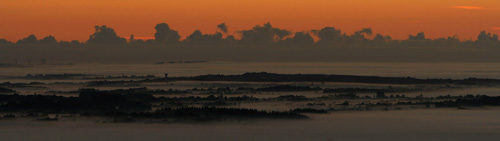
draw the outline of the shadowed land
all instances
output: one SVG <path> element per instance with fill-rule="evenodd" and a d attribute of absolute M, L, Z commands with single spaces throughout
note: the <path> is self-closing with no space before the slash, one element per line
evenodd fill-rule
<path fill-rule="evenodd" d="M 4 113 L 10 113 L 3 115 L 2 119 L 10 119 L 18 117 L 23 118 L 30 118 L 38 120 L 58 120 L 58 118 L 47 118 L 47 114 L 70 115 L 66 117 L 99 117 L 109 119 L 109 122 L 156 122 L 160 123 L 183 122 L 224 121 L 259 119 L 305 119 L 308 117 L 300 113 L 322 113 L 342 111 L 394 110 L 422 108 L 441 108 L 452 107 L 460 109 L 465 109 L 473 107 L 490 106 L 500 106 L 500 97 L 483 95 L 451 96 L 426 97 L 386 96 L 382 93 L 377 93 L 378 98 L 364 97 L 360 97 L 355 94 L 332 95 L 328 96 L 313 98 L 308 98 L 301 96 L 290 95 L 273 98 L 257 98 L 245 96 L 239 97 L 226 97 L 222 95 L 217 96 L 211 95 L 207 97 L 159 97 L 157 98 L 150 94 L 138 93 L 124 91 L 120 92 L 114 91 L 101 91 L 93 89 L 81 89 L 79 97 L 70 97 L 43 95 L 0 95 L 0 110 Z M 294 102 L 313 102 L 306 104 L 310 106 L 319 105 L 325 105 L 325 103 L 317 103 L 318 100 L 346 100 L 342 103 L 340 103 L 328 109 L 314 108 L 298 108 L 287 111 L 263 111 L 254 109 L 227 107 L 224 106 L 235 105 L 243 102 L 248 103 L 271 102 L 283 101 Z M 362 100 L 355 104 L 348 101 Z"/>

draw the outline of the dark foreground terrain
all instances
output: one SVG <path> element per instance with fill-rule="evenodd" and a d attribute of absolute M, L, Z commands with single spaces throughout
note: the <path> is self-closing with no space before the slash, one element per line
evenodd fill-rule
<path fill-rule="evenodd" d="M 321 114 L 345 111 L 359 111 L 402 110 L 440 108 L 471 109 L 489 106 L 500 106 L 500 96 L 479 94 L 455 95 L 441 95 L 425 96 L 420 92 L 427 92 L 447 90 L 460 90 L 473 87 L 486 88 L 496 88 L 500 84 L 500 80 L 471 78 L 467 79 L 419 79 L 407 77 L 388 77 L 308 74 L 247 73 L 240 75 L 206 75 L 190 77 L 171 77 L 159 78 L 151 75 L 137 76 L 113 76 L 105 77 L 83 74 L 66 74 L 32 75 L 16 78 L 31 80 L 52 80 L 48 83 L 44 82 L 16 83 L 5 82 L 0 84 L 0 111 L 1 119 L 26 119 L 42 121 L 54 121 L 79 118 L 103 118 L 105 122 L 144 122 L 161 123 L 184 122 L 235 121 L 257 119 L 308 119 L 311 114 Z M 71 80 L 75 82 L 56 82 L 61 80 Z M 350 84 L 345 86 L 338 86 L 345 83 Z M 109 79 L 123 79 L 121 80 L 107 80 Z M 329 82 L 343 82 L 329 84 Z"/>

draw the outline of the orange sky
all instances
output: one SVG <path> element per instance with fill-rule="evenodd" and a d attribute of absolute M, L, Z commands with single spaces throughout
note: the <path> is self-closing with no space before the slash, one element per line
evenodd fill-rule
<path fill-rule="evenodd" d="M 233 35 L 235 31 L 250 28 L 257 24 L 269 22 L 276 27 L 297 31 L 302 31 L 321 28 L 327 26 L 334 26 L 349 34 L 361 28 L 370 27 L 377 33 L 389 35 L 397 39 L 407 38 L 408 35 L 423 31 L 431 38 L 449 36 L 457 34 L 461 39 L 475 39 L 480 30 L 486 30 L 500 35 L 500 1 L 496 0 L 0 0 L 0 38 L 16 41 L 30 34 L 35 34 L 38 38 L 52 34 L 59 40 L 78 40 L 85 41 L 93 31 L 93 25 L 107 25 L 115 29 L 120 36 L 128 36 L 133 33 L 136 37 L 152 37 L 155 31 L 153 26 L 162 22 L 168 23 L 172 28 L 179 31 L 182 36 L 187 36 L 198 28 L 204 33 L 214 33 L 217 24 L 225 22 Z"/>

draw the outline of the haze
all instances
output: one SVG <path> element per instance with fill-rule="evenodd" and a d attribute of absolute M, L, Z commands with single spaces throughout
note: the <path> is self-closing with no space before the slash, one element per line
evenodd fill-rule
<path fill-rule="evenodd" d="M 495 0 L 98 0 L 0 0 L 0 140 L 216 140 L 495 140 L 500 134 L 500 39 L 500 1 Z"/>
<path fill-rule="evenodd" d="M 248 29 L 258 24 L 270 22 L 275 26 L 296 32 L 322 28 L 328 26 L 334 26 L 350 34 L 359 29 L 369 27 L 378 32 L 385 35 L 390 35 L 395 39 L 405 39 L 408 35 L 423 31 L 427 32 L 427 37 L 433 38 L 457 35 L 461 39 L 475 39 L 479 31 L 485 30 L 496 34 L 500 33 L 500 19 L 497 15 L 500 5 L 500 1 L 484 0 L 426 0 L 412 1 L 390 0 L 352 0 L 348 1 L 334 0 L 313 0 L 309 1 L 291 0 L 213 0 L 209 1 L 199 0 L 185 0 L 181 1 L 165 0 L 60 0 L 0 0 L 0 37 L 12 41 L 16 41 L 31 34 L 41 37 L 51 35 L 55 36 L 59 40 L 69 41 L 74 40 L 85 41 L 92 32 L 92 27 L 96 25 L 107 25 L 116 29 L 118 35 L 128 37 L 131 33 L 138 37 L 151 38 L 155 31 L 152 27 L 161 22 L 167 23 L 174 29 L 178 30 L 183 39 L 197 29 L 205 33 L 212 33 L 216 31 L 215 26 L 223 22 L 231 26 L 230 34 L 240 30 Z"/>

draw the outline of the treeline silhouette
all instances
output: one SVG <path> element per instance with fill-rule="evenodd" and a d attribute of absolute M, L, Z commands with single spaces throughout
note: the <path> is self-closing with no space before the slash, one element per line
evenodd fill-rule
<path fill-rule="evenodd" d="M 297 112 L 291 111 L 265 111 L 253 109 L 208 106 L 198 107 L 187 106 L 181 103 L 196 101 L 200 100 L 207 103 L 248 100 L 252 101 L 257 98 L 244 96 L 240 97 L 228 98 L 221 95 L 217 97 L 212 95 L 204 98 L 199 97 L 171 98 L 164 97 L 156 98 L 150 93 L 135 92 L 135 90 L 112 90 L 108 91 L 92 89 L 79 89 L 79 97 L 67 97 L 52 95 L 21 95 L 17 94 L 9 95 L 0 95 L 0 111 L 4 112 L 23 113 L 28 113 L 28 116 L 38 116 L 50 113 L 61 114 L 74 114 L 84 116 L 99 116 L 113 118 L 113 122 L 135 121 L 143 119 L 151 120 L 156 119 L 162 122 L 195 121 L 208 121 L 231 120 L 252 119 L 259 118 L 282 119 L 304 119 L 308 117 Z M 161 102 L 161 108 L 156 110 L 151 110 L 156 102 Z M 50 118 L 43 119 L 40 120 L 58 120 Z M 171 103 L 178 103 L 179 105 Z"/>
<path fill-rule="evenodd" d="M 351 82 L 358 83 L 393 84 L 448 84 L 471 85 L 489 85 L 500 84 L 500 80 L 496 79 L 480 78 L 454 79 L 444 79 L 440 78 L 424 79 L 420 79 L 412 77 L 391 77 L 369 76 L 343 75 L 310 74 L 282 74 L 263 72 L 249 72 L 244 74 L 234 75 L 224 75 L 216 74 L 202 75 L 191 77 L 172 77 L 167 80 L 186 80 L 209 81 L 238 81 L 243 82 L 247 81 L 254 82 Z M 306 87 L 302 88 L 298 87 L 291 88 L 290 86 L 280 86 L 280 87 L 270 88 L 265 88 L 271 90 L 277 90 L 281 87 L 289 88 L 292 90 L 302 89 L 306 90 L 319 89 Z M 164 81 L 163 77 L 158 79 L 146 80 L 143 81 Z"/>
<path fill-rule="evenodd" d="M 410 107 L 417 106 L 429 108 L 454 107 L 461 109 L 465 109 L 465 107 L 500 106 L 500 97 L 496 96 L 477 95 L 453 96 L 423 97 L 422 95 L 414 97 L 409 97 L 397 95 L 386 96 L 382 93 L 377 92 L 377 97 L 372 98 L 368 96 L 362 97 L 356 94 L 352 93 L 339 94 L 310 98 L 300 95 L 284 95 L 274 98 L 257 98 L 249 96 L 227 97 L 221 94 L 217 96 L 212 95 L 205 97 L 194 96 L 184 97 L 155 97 L 150 93 L 136 93 L 135 90 L 112 90 L 80 89 L 78 97 L 67 97 L 51 95 L 0 95 L 0 111 L 11 114 L 3 115 L 0 119 L 5 118 L 14 118 L 18 116 L 25 117 L 35 117 L 42 120 L 57 120 L 57 118 L 38 118 L 44 115 L 50 114 L 67 114 L 92 117 L 96 116 L 101 117 L 111 118 L 113 122 L 133 122 L 138 121 L 161 122 L 223 121 L 228 120 L 257 119 L 304 119 L 309 117 L 301 113 L 327 113 L 331 111 L 374 110 L 382 108 L 386 110 L 393 109 L 399 109 L 406 106 Z M 246 102 L 269 101 L 308 102 L 307 107 L 290 109 L 286 111 L 266 111 L 246 108 L 224 107 L 244 101 Z M 324 100 L 335 100 L 339 101 L 346 100 L 342 103 L 337 103 L 326 109 L 326 103 L 320 102 Z M 362 104 L 350 101 L 356 99 L 363 100 Z M 201 103 L 206 103 L 201 107 L 192 106 Z M 323 106 L 323 108 L 308 107 L 310 106 Z"/>
<path fill-rule="evenodd" d="M 431 78 L 423 79 L 411 77 L 392 77 L 370 76 L 344 75 L 310 74 L 283 74 L 263 72 L 248 72 L 248 73 L 233 75 L 212 74 L 186 77 L 174 77 L 137 80 L 124 80 L 110 81 L 106 80 L 90 81 L 85 84 L 88 86 L 101 86 L 124 85 L 135 86 L 141 83 L 150 82 L 186 81 L 224 81 L 247 82 L 322 82 L 341 82 L 360 83 L 383 84 L 444 84 L 467 85 L 477 85 L 488 86 L 500 84 L 500 79 L 482 78 L 473 78 L 457 79 Z M 252 91 L 252 92 L 259 91 L 312 91 L 323 90 L 318 87 L 301 86 L 283 85 L 281 86 L 274 86 L 262 88 L 253 88 L 241 87 L 237 90 Z M 376 91 L 373 89 L 329 89 L 326 93 L 329 91 L 335 92 L 352 91 L 350 90 L 363 91 Z M 221 88 L 215 89 L 209 88 L 208 91 L 227 92 L 232 93 L 229 88 Z M 412 91 L 412 89 L 388 88 L 387 91 Z M 171 92 L 180 92 L 182 91 L 171 90 Z M 167 93 L 169 92 L 157 91 L 160 93 Z"/>
<path fill-rule="evenodd" d="M 170 28 L 168 24 L 164 23 L 160 23 L 155 26 L 156 33 L 154 35 L 154 39 L 145 40 L 141 39 L 135 39 L 135 35 L 130 35 L 128 39 L 118 36 L 114 29 L 105 25 L 94 27 L 95 32 L 89 36 L 88 41 L 82 42 L 76 40 L 70 41 L 57 41 L 54 36 L 49 36 L 39 39 L 33 34 L 14 42 L 9 41 L 4 39 L 0 39 L 0 47 L 21 46 L 50 46 L 73 47 L 98 46 L 102 45 L 135 46 L 150 46 L 173 47 L 231 47 L 235 46 L 260 47 L 274 46 L 279 47 L 338 47 L 361 46 L 401 47 L 414 47 L 425 46 L 438 47 L 442 46 L 447 47 L 500 47 L 500 43 L 498 39 L 498 35 L 482 31 L 478 35 L 476 40 L 465 40 L 461 41 L 457 36 L 444 37 L 433 39 L 426 38 L 425 33 L 421 32 L 414 35 L 409 35 L 407 39 L 403 40 L 394 40 L 391 36 L 374 33 L 371 28 L 364 28 L 349 35 L 334 27 L 325 27 L 321 29 L 306 31 L 302 31 L 293 33 L 290 30 L 274 27 L 269 23 L 255 26 L 251 29 L 236 31 L 237 36 L 229 34 L 228 26 L 224 23 L 220 24 L 216 26 L 217 32 L 213 34 L 204 34 L 199 29 L 183 39 L 176 30 Z"/>

